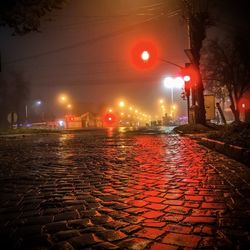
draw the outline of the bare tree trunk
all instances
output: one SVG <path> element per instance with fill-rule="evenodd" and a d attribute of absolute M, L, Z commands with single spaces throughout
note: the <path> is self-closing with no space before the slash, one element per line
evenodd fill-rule
<path fill-rule="evenodd" d="M 204 96 L 203 91 L 204 93 L 204 88 L 201 76 L 199 66 L 197 71 L 198 75 L 198 76 L 196 88 L 196 99 L 198 106 L 197 123 L 199 123 L 205 125 L 206 125 L 206 114 L 204 100 Z"/>
<path fill-rule="evenodd" d="M 231 104 L 230 107 L 234 116 L 235 122 L 240 122 L 239 108 L 237 106 L 240 104 L 236 104 L 239 102 L 235 99 L 235 101 L 231 92 L 229 92 L 229 96 Z"/>

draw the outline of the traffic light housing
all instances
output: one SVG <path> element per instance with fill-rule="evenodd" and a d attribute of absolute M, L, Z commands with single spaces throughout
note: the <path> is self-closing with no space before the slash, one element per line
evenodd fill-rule
<path fill-rule="evenodd" d="M 131 52 L 131 59 L 133 64 L 136 68 L 140 70 L 144 70 L 149 69 L 156 65 L 156 63 L 158 59 L 158 52 L 156 47 L 155 44 L 149 41 L 139 41 L 141 42 L 136 43 L 132 49 Z"/>
<path fill-rule="evenodd" d="M 112 127 L 116 126 L 117 122 L 117 116 L 115 114 L 111 113 L 107 113 L 103 115 L 103 122 L 104 126 L 108 127 Z"/>
<path fill-rule="evenodd" d="M 197 70 L 193 64 L 187 63 L 186 63 L 184 68 L 181 69 L 181 74 L 185 84 L 185 88 L 186 96 L 189 96 L 190 94 L 190 89 L 194 87 L 194 86 L 197 82 L 198 78 L 198 74 Z"/>

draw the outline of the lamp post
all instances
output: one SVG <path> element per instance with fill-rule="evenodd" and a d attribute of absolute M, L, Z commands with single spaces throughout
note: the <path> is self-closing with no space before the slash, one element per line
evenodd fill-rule
<path fill-rule="evenodd" d="M 25 121 L 27 125 L 28 122 L 28 106 L 26 103 L 25 108 Z"/>
<path fill-rule="evenodd" d="M 31 108 L 35 109 L 33 108 L 35 107 L 33 106 L 38 107 L 42 105 L 42 101 L 40 100 L 33 101 L 35 100 L 33 100 L 30 104 Z M 28 124 L 29 112 L 29 107 L 27 103 L 26 102 L 25 109 L 25 123 Z"/>

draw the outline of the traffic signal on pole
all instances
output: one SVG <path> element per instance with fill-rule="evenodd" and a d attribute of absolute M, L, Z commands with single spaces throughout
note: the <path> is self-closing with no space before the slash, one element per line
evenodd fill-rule
<path fill-rule="evenodd" d="M 114 127 L 115 126 L 117 122 L 117 118 L 115 114 L 111 113 L 108 113 L 104 114 L 103 118 L 103 122 L 104 126 L 110 127 Z"/>
<path fill-rule="evenodd" d="M 185 84 L 185 91 L 187 96 L 191 95 L 190 94 L 190 90 L 197 82 L 198 78 L 198 74 L 197 70 L 194 66 L 193 64 L 187 63 L 186 63 L 184 68 L 181 69 L 181 74 Z"/>
<path fill-rule="evenodd" d="M 158 59 L 158 52 L 155 45 L 152 42 L 148 41 L 140 41 L 132 48 L 131 55 L 132 62 L 134 66 L 138 69 L 144 70 L 147 69 L 152 68 L 156 63 Z"/>
<path fill-rule="evenodd" d="M 181 97 L 184 101 L 186 98 L 186 92 L 184 90 L 181 94 Z"/>

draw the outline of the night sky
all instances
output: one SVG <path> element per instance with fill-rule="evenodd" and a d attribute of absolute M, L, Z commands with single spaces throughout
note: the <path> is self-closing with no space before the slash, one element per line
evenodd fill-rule
<path fill-rule="evenodd" d="M 124 0 L 75 0 L 70 2 L 61 10 L 56 10 L 42 19 L 41 33 L 34 32 L 23 36 L 12 36 L 13 31 L 7 28 L 0 27 L 0 49 L 2 56 L 2 74 L 11 74 L 14 70 L 23 73 L 25 77 L 30 83 L 30 100 L 40 99 L 50 105 L 53 110 L 57 112 L 56 96 L 63 92 L 71 97 L 73 105 L 78 103 L 93 103 L 95 107 L 113 104 L 116 98 L 123 97 L 131 103 L 136 104 L 145 111 L 152 114 L 159 111 L 158 98 L 165 97 L 170 103 L 170 91 L 163 87 L 163 77 L 171 75 L 175 77 L 178 73 L 178 68 L 159 61 L 151 70 L 137 70 L 130 61 L 130 50 L 138 40 L 148 40 L 153 42 L 158 49 L 159 57 L 181 65 L 185 64 L 188 60 L 184 52 L 188 45 L 187 38 L 187 29 L 179 14 L 175 13 L 178 1 L 174 0 L 169 1 L 139 0 L 128 1 Z M 175 99 L 182 107 L 183 114 L 185 103 L 180 96 L 180 91 L 176 91 Z"/>

